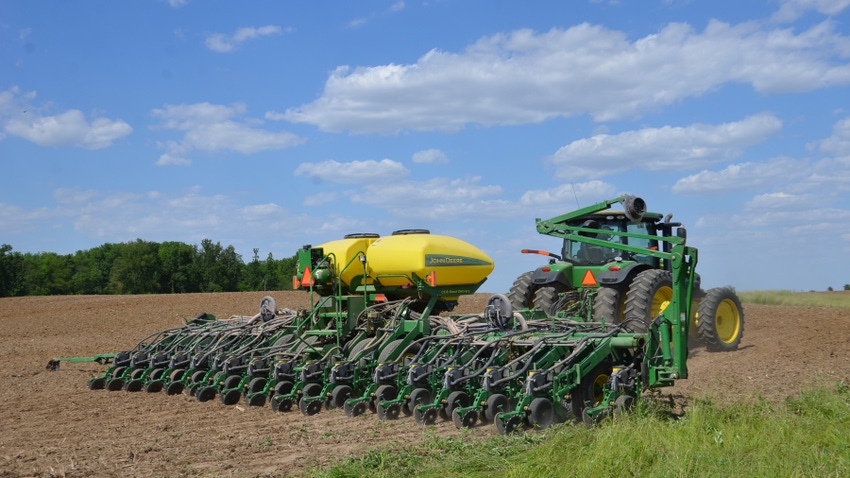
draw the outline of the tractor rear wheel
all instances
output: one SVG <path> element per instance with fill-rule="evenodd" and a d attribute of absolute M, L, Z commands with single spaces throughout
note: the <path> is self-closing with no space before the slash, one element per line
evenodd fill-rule
<path fill-rule="evenodd" d="M 733 289 L 729 287 L 722 287 L 709 289 L 704 298 L 700 301 L 697 318 L 697 330 L 699 338 L 704 342 L 707 350 L 711 352 L 724 351 L 733 351 L 737 349 L 743 336 L 744 326 L 744 313 L 739 299 Z"/>
<path fill-rule="evenodd" d="M 625 305 L 626 295 L 622 288 L 602 286 L 597 291 L 593 304 L 593 321 L 601 321 L 604 319 L 607 324 L 618 324 L 623 322 L 625 318 Z"/>
<path fill-rule="evenodd" d="M 557 303 L 559 298 L 557 289 L 552 286 L 543 286 L 536 290 L 534 298 L 534 308 L 542 310 L 548 315 L 555 315 L 557 312 Z"/>
<path fill-rule="evenodd" d="M 514 310 L 530 308 L 534 294 L 534 288 L 531 279 L 533 272 L 529 271 L 522 274 L 517 278 L 511 287 L 507 295 Z"/>
<path fill-rule="evenodd" d="M 632 282 L 625 301 L 625 319 L 628 328 L 637 333 L 642 333 L 647 331 L 650 323 L 667 308 L 673 297 L 672 276 L 669 271 L 658 269 L 651 269 L 639 273 Z"/>
<path fill-rule="evenodd" d="M 564 291 L 567 288 L 562 284 L 535 286 L 532 282 L 533 271 L 521 274 L 515 281 L 507 295 L 512 306 L 513 310 L 528 309 L 539 309 L 543 311 L 548 315 L 553 315 L 557 312 L 556 308 L 559 297 L 559 293 Z"/>

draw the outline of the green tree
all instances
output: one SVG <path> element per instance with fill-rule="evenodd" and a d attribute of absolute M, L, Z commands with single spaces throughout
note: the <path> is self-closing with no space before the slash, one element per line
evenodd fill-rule
<path fill-rule="evenodd" d="M 49 251 L 35 254 L 29 253 L 23 255 L 21 273 L 22 295 L 58 295 L 70 293 L 72 272 L 71 267 L 72 260 L 70 255 L 63 256 Z"/>
<path fill-rule="evenodd" d="M 296 274 L 297 259 L 295 254 L 292 256 L 276 261 L 275 267 L 276 271 L 275 273 L 278 286 L 279 286 L 279 290 L 293 290 L 293 283 L 292 279 Z"/>
<path fill-rule="evenodd" d="M 72 258 L 73 269 L 72 282 L 72 294 L 107 294 L 109 289 L 110 272 L 121 245 L 107 243 L 86 251 L 77 251 Z"/>
<path fill-rule="evenodd" d="M 142 294 L 159 292 L 159 277 L 160 267 L 158 251 L 159 244 L 138 239 L 122 245 L 110 271 L 109 289 L 114 293 L 123 294 Z"/>
<path fill-rule="evenodd" d="M 239 290 L 244 291 L 252 291 L 263 290 L 266 282 L 262 265 L 259 259 L 259 251 L 258 247 L 253 249 L 254 254 L 251 262 L 246 265 L 244 269 L 244 273 L 240 282 Z"/>
<path fill-rule="evenodd" d="M 270 252 L 263 264 L 263 268 L 264 290 L 281 290 L 283 284 L 281 281 L 277 271 L 277 262 L 274 258 L 272 253 Z"/>
<path fill-rule="evenodd" d="M 214 243 L 208 239 L 202 239 L 197 263 L 201 279 L 201 290 L 207 292 L 237 291 L 240 278 L 244 264 L 232 245 L 224 249 L 219 242 Z"/>
<path fill-rule="evenodd" d="M 20 292 L 20 283 L 22 268 L 22 255 L 17 252 L 12 252 L 13 247 L 7 244 L 3 244 L 0 248 L 0 297 L 8 297 L 16 295 Z"/>
<path fill-rule="evenodd" d="M 178 293 L 197 292 L 201 290 L 200 286 L 201 278 L 196 263 L 196 257 L 198 253 L 198 247 L 179 242 L 163 242 L 159 248 L 159 256 L 161 268 L 160 275 L 160 291 L 166 293 Z"/>
<path fill-rule="evenodd" d="M 244 271 L 245 265 L 240 254 L 236 253 L 235 249 L 232 245 L 228 245 L 222 252 L 219 263 L 221 278 L 221 283 L 224 291 L 230 292 L 239 291 L 238 286 Z"/>

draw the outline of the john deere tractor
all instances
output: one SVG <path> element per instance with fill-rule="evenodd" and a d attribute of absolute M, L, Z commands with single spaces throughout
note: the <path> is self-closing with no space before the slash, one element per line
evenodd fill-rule
<path fill-rule="evenodd" d="M 628 324 L 648 324 L 664 310 L 672 298 L 672 282 L 670 264 L 646 252 L 669 249 L 669 242 L 658 241 L 658 237 L 682 236 L 686 233 L 680 222 L 670 222 L 672 217 L 646 211 L 646 204 L 641 198 L 625 195 L 546 220 L 536 219 L 538 233 L 564 239 L 560 254 L 541 250 L 523 249 L 523 253 L 539 254 L 549 257 L 548 264 L 520 275 L 511 287 L 508 296 L 514 309 L 539 309 L 552 316 L 575 305 L 587 303 L 581 297 L 590 293 L 595 294 L 592 304 L 594 320 L 605 320 L 620 323 L 637 317 L 640 321 L 629 320 Z M 743 336 L 744 316 L 739 298 L 730 286 L 701 290 L 698 275 L 695 279 L 690 331 L 691 339 L 704 343 L 708 351 L 732 351 L 737 349 Z M 620 202 L 624 209 L 609 209 Z M 575 238 L 583 235 L 581 242 Z"/>

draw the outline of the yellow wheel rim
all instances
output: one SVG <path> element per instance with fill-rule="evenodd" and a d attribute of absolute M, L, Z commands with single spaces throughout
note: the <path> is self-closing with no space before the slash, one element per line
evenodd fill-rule
<path fill-rule="evenodd" d="M 652 320 L 663 312 L 671 302 L 673 297 L 673 291 L 671 287 L 667 286 L 661 286 L 656 292 L 652 299 L 650 320 Z"/>
<path fill-rule="evenodd" d="M 740 333 L 741 319 L 739 311 L 733 300 L 729 299 L 724 299 L 718 306 L 715 319 L 715 326 L 719 339 L 725 343 L 733 343 Z"/>
<path fill-rule="evenodd" d="M 601 403 L 604 398 L 604 388 L 609 378 L 609 375 L 604 373 L 596 376 L 593 382 L 592 387 L 592 400 L 595 405 Z"/>

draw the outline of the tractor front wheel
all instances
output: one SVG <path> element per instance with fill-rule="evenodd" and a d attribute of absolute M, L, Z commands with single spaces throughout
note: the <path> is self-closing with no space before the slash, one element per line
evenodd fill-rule
<path fill-rule="evenodd" d="M 699 338 L 704 342 L 709 352 L 728 351 L 733 351 L 737 349 L 743 336 L 744 324 L 744 313 L 739 299 L 733 289 L 729 287 L 722 287 L 708 290 L 704 298 L 700 301 L 697 318 L 697 330 Z"/>

